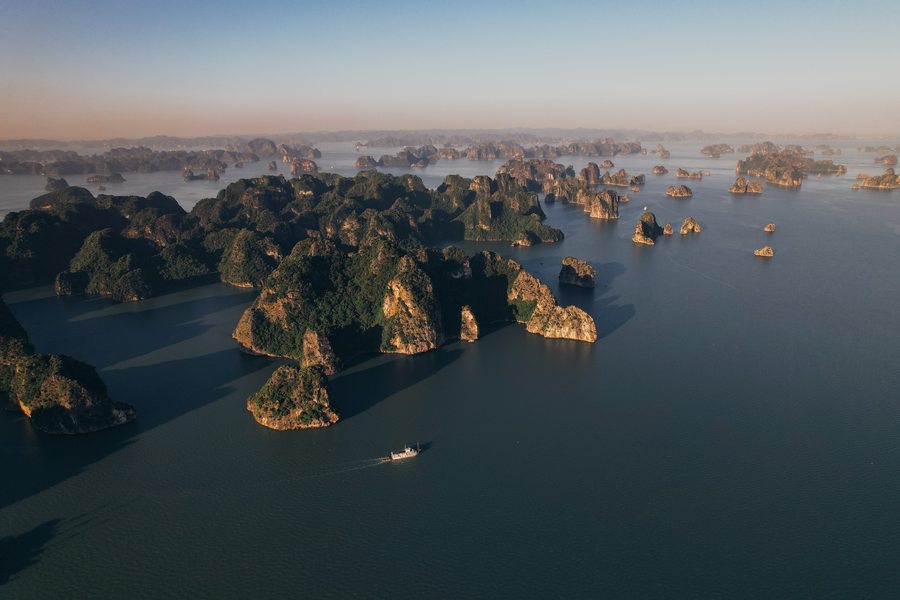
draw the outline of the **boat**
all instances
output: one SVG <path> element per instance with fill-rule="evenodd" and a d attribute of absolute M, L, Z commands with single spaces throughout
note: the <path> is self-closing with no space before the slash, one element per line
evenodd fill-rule
<path fill-rule="evenodd" d="M 392 461 L 402 460 L 410 458 L 417 456 L 419 452 L 418 448 L 414 449 L 406 445 L 400 452 L 391 452 L 390 457 Z"/>

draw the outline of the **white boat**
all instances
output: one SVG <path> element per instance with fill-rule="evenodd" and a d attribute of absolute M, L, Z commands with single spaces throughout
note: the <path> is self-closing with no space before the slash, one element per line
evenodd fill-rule
<path fill-rule="evenodd" d="M 401 452 L 391 452 L 390 455 L 391 460 L 394 461 L 406 459 L 414 457 L 419 453 L 419 449 L 414 449 L 406 445 Z"/>

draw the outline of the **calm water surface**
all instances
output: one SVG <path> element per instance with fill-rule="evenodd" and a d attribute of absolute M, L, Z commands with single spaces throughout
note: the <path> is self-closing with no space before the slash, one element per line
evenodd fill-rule
<path fill-rule="evenodd" d="M 562 300 L 590 311 L 601 335 L 596 345 L 538 338 L 513 325 L 494 329 L 476 344 L 453 343 L 422 356 L 370 358 L 333 378 L 333 396 L 344 420 L 324 431 L 274 432 L 257 425 L 245 409 L 246 397 L 261 386 L 278 363 L 239 354 L 229 334 L 254 293 L 214 284 L 123 306 L 92 298 L 58 299 L 45 287 L 4 296 L 41 351 L 69 353 L 98 366 L 114 397 L 136 405 L 140 419 L 131 425 L 87 436 L 53 437 L 35 432 L 19 414 L 0 415 L 0 596 L 14 598 L 105 597 L 509 597 L 728 597 L 854 598 L 895 596 L 900 586 L 900 477 L 900 310 L 900 194 L 850 191 L 849 177 L 808 179 L 800 192 L 767 188 L 761 197 L 734 197 L 724 192 L 733 180 L 734 155 L 717 160 L 698 157 L 699 146 L 667 144 L 674 153 L 666 166 L 711 169 L 690 200 L 670 200 L 661 193 L 675 176 L 649 176 L 655 157 L 614 157 L 615 166 L 648 173 L 648 183 L 613 223 L 590 221 L 577 206 L 545 205 L 549 221 L 567 234 L 563 243 L 516 250 L 504 244 L 464 244 L 468 251 L 491 247 L 514 257 L 552 286 Z M 654 248 L 634 247 L 629 236 L 644 205 L 677 227 L 690 214 L 704 227 L 698 236 L 661 239 Z M 555 281 L 561 258 L 570 254 L 589 260 L 599 270 L 596 290 L 559 289 Z M 445 161 L 418 173 L 432 186 L 447 173 L 494 173 L 498 164 Z M 387 451 L 418 440 L 427 450 L 406 464 L 377 464 Z M 350 173 L 357 152 L 324 149 L 319 165 Z M 150 174 L 148 182 L 190 206 L 185 194 L 176 174 Z M 871 154 L 838 159 L 872 173 Z M 753 257 L 752 249 L 770 243 L 777 253 L 771 262 Z M 128 173 L 128 193 L 149 193 Z M 770 220 L 779 225 L 772 237 L 760 230 Z"/>

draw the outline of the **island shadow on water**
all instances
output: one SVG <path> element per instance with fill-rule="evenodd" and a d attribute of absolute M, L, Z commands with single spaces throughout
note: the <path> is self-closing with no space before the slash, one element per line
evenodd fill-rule
<path fill-rule="evenodd" d="M 40 561 L 40 556 L 47 545 L 58 533 L 61 519 L 51 519 L 22 534 L 9 536 L 0 539 L 0 587 L 12 579 L 19 573 Z"/>
<path fill-rule="evenodd" d="M 10 582 L 19 574 L 40 562 L 42 554 L 53 544 L 67 541 L 80 536 L 85 530 L 106 524 L 110 519 L 108 512 L 119 507 L 106 505 L 96 509 L 70 517 L 50 519 L 25 532 L 0 538 L 0 586 Z"/>
<path fill-rule="evenodd" d="M 231 328 L 254 296 L 246 293 L 214 293 L 206 297 L 198 297 L 198 290 L 192 290 L 125 305 L 87 297 L 61 301 L 53 297 L 18 300 L 10 306 L 26 328 L 33 342 L 40 351 L 70 354 L 96 366 L 112 397 L 133 404 L 139 413 L 134 423 L 79 436 L 57 436 L 36 431 L 22 414 L 6 413 L 0 421 L 4 444 L 0 451 L 0 457 L 7 466 L 7 480 L 17 484 L 0 486 L 0 509 L 54 486 L 81 472 L 88 466 L 126 447 L 147 431 L 233 393 L 238 380 L 275 366 L 275 361 L 246 355 L 230 339 Z M 150 354 L 177 345 L 190 345 L 196 340 L 196 348 L 188 348 L 192 356 L 167 360 Z M 203 349 L 211 329 L 226 349 Z M 18 453 L 25 451 L 30 460 L 22 460 Z"/>
<path fill-rule="evenodd" d="M 329 382 L 331 395 L 342 420 L 346 420 L 367 410 L 387 398 L 428 378 L 459 358 L 463 349 L 442 347 L 423 354 L 408 356 L 394 356 L 369 368 L 352 371 L 345 374 L 340 374 Z"/>
<path fill-rule="evenodd" d="M 637 313 L 633 304 L 617 304 L 616 302 L 621 296 L 617 294 L 612 294 L 614 280 L 626 271 L 624 264 L 617 262 L 608 262 L 595 266 L 595 288 L 584 288 L 576 286 L 564 285 L 559 286 L 559 300 L 562 305 L 574 304 L 589 313 L 595 320 L 597 327 L 598 340 L 606 337 L 629 321 Z"/>

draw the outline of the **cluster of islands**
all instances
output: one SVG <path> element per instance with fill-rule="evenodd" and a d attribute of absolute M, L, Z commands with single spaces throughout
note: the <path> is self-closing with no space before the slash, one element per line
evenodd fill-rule
<path fill-rule="evenodd" d="M 648 154 L 639 143 L 598 142 L 526 146 L 513 142 L 482 142 L 461 150 L 425 145 L 378 158 L 360 156 L 354 178 L 319 172 L 315 161 L 322 153 L 313 146 L 279 144 L 259 137 L 238 148 L 204 151 L 117 149 L 87 157 L 67 151 L 19 151 L 0 153 L 1 172 L 48 175 L 47 193 L 31 201 L 30 209 L 7 214 L 0 226 L 0 292 L 51 283 L 58 295 L 88 294 L 128 303 L 161 294 L 175 286 L 198 285 L 214 280 L 260 292 L 235 325 L 233 337 L 244 352 L 289 360 L 246 403 L 256 421 L 275 430 L 329 426 L 341 418 L 329 394 L 329 379 L 357 356 L 374 353 L 420 354 L 452 340 L 475 342 L 485 324 L 519 322 L 530 334 L 594 343 L 598 337 L 594 318 L 576 306 L 560 306 L 551 289 L 513 260 L 487 250 L 470 256 L 446 240 L 503 241 L 520 247 L 562 241 L 564 233 L 546 224 L 540 201 L 578 204 L 589 219 L 618 220 L 620 206 L 646 185 L 646 175 L 613 168 L 618 154 Z M 110 398 L 95 368 L 67 356 L 42 354 L 0 299 L 0 402 L 27 415 L 36 428 L 51 433 L 84 433 L 129 422 L 137 416 L 133 407 Z M 112 183 L 128 171 L 182 170 L 183 177 L 217 179 L 221 170 L 272 157 L 291 165 L 292 178 L 270 175 L 238 180 L 186 212 L 174 198 L 155 192 L 145 197 L 99 194 L 67 184 L 63 175 L 92 174 L 91 183 Z M 830 159 L 816 160 L 804 148 L 764 143 L 738 147 L 749 155 L 737 162 L 733 194 L 763 194 L 763 184 L 798 189 L 809 175 L 844 175 L 846 168 Z M 391 175 L 376 170 L 381 166 L 426 166 L 435 160 L 506 160 L 493 177 L 449 175 L 433 190 L 412 174 Z M 673 236 L 677 228 L 645 210 L 636 222 L 631 241 L 638 246 L 653 246 L 660 236 Z M 596 270 L 578 257 L 566 257 L 560 266 L 559 284 L 594 287 Z M 900 179 L 890 167 L 880 176 L 859 175 L 856 188 L 883 190 L 900 188 Z M 552 159 L 572 155 L 607 158 L 577 171 Z M 682 237 L 701 234 L 701 223 L 686 215 L 677 230 Z M 670 185 L 664 194 L 677 200 L 694 194 L 688 185 Z M 730 145 L 715 144 L 700 151 L 711 158 L 735 152 Z M 677 180 L 701 180 L 705 173 L 675 168 Z M 755 256 L 772 258 L 774 249 L 769 244 L 753 250 Z M 671 154 L 660 145 L 650 152 L 665 160 Z M 650 173 L 662 177 L 671 171 L 660 163 Z M 880 164 L 896 164 L 896 156 L 878 156 Z M 761 227 L 767 236 L 776 232 L 775 222 Z"/>

